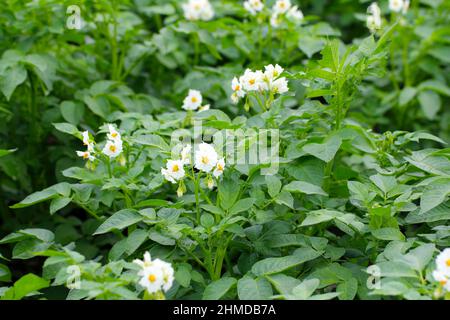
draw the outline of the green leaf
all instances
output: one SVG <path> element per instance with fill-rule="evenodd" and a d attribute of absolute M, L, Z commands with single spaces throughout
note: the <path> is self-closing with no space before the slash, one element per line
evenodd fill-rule
<path fill-rule="evenodd" d="M 437 114 L 441 108 L 442 102 L 440 96 L 436 93 L 432 91 L 428 90 L 427 91 L 423 91 L 419 93 L 418 97 L 422 110 L 427 118 L 431 120 L 435 119 L 435 118 Z"/>
<path fill-rule="evenodd" d="M 135 224 L 143 219 L 143 215 L 142 217 L 137 210 L 129 209 L 124 209 L 115 213 L 99 226 L 97 230 L 94 233 L 94 235 L 102 234 L 111 231 L 115 229 L 121 230 L 131 225 Z"/>
<path fill-rule="evenodd" d="M 266 176 L 265 177 L 265 181 L 267 185 L 268 189 L 268 192 L 271 197 L 274 198 L 278 195 L 281 189 L 282 184 L 280 179 L 274 175 L 268 175 Z"/>
<path fill-rule="evenodd" d="M 272 288 L 269 282 L 265 278 L 255 280 L 247 276 L 245 276 L 239 280 L 237 284 L 238 294 L 240 300 L 269 300 L 273 293 Z"/>
<path fill-rule="evenodd" d="M 79 103 L 75 103 L 74 101 L 63 101 L 60 105 L 60 110 L 63 117 L 66 121 L 74 125 L 78 125 L 83 117 L 85 109 L 84 105 Z"/>
<path fill-rule="evenodd" d="M 6 265 L 2 264 L 0 264 L 0 282 L 7 282 L 11 281 L 11 273 L 9 269 Z"/>
<path fill-rule="evenodd" d="M 67 206 L 72 200 L 71 198 L 63 197 L 59 198 L 56 198 L 51 201 L 50 206 L 50 214 L 53 214 L 58 211 Z"/>
<path fill-rule="evenodd" d="M 11 67 L 6 69 L 0 76 L 0 89 L 5 96 L 8 101 L 10 100 L 11 96 L 17 87 L 23 83 L 27 78 L 27 72 L 25 67 L 21 64 L 16 64 Z"/>
<path fill-rule="evenodd" d="M 378 239 L 388 241 L 392 241 L 396 240 L 403 241 L 405 240 L 405 236 L 401 233 L 401 231 L 395 228 L 380 228 L 382 229 L 372 230 L 371 232 L 374 237 Z"/>
<path fill-rule="evenodd" d="M 252 207 L 255 201 L 255 199 L 249 198 L 245 198 L 247 199 L 242 199 L 236 202 L 230 210 L 229 209 L 229 214 L 232 215 L 238 214 L 238 213 L 250 210 Z"/>
<path fill-rule="evenodd" d="M 302 193 L 310 195 L 315 194 L 327 196 L 327 194 L 321 187 L 302 181 L 293 181 L 284 187 L 283 190 L 285 190 L 292 193 Z"/>
<path fill-rule="evenodd" d="M 416 95 L 417 93 L 417 89 L 412 87 L 405 87 L 401 92 L 399 98 L 399 104 L 400 106 L 404 106 L 410 102 Z"/>
<path fill-rule="evenodd" d="M 203 214 L 200 218 L 200 222 L 203 227 L 207 228 L 211 228 L 215 223 L 214 217 L 210 214 L 206 213 L 207 214 Z"/>
<path fill-rule="evenodd" d="M 306 153 L 310 154 L 317 158 L 318 158 L 327 163 L 331 161 L 335 156 L 341 145 L 342 141 L 340 137 L 336 136 L 333 136 L 323 143 L 320 144 L 316 143 L 311 143 L 304 146 L 303 149 Z"/>
<path fill-rule="evenodd" d="M 282 257 L 271 258 L 267 258 L 257 262 L 252 266 L 252 271 L 255 275 L 259 276 L 277 273 L 281 272 L 294 267 L 305 262 L 312 260 L 320 256 L 320 253 L 312 249 L 308 248 L 300 248 L 295 251 L 294 255 Z"/>
<path fill-rule="evenodd" d="M 218 194 L 220 202 L 220 206 L 225 210 L 229 210 L 235 203 L 239 194 L 240 188 L 235 186 L 239 185 L 234 181 L 230 179 L 223 179 L 218 185 Z"/>
<path fill-rule="evenodd" d="M 358 287 L 358 283 L 357 279 L 353 278 L 352 278 L 340 283 L 337 285 L 336 292 L 339 293 L 339 297 L 338 295 L 339 300 L 352 300 L 355 298 L 357 291 Z"/>
<path fill-rule="evenodd" d="M 188 288 L 190 284 L 191 280 L 191 276 L 192 266 L 186 263 L 182 263 L 177 266 L 177 269 L 175 273 L 175 280 L 182 286 L 186 288 Z"/>
<path fill-rule="evenodd" d="M 231 277 L 224 277 L 220 279 L 212 282 L 205 288 L 203 295 L 203 300 L 218 300 L 224 296 L 232 287 L 236 285 L 236 279 Z"/>
<path fill-rule="evenodd" d="M 79 134 L 79 132 L 77 128 L 73 125 L 69 123 L 53 123 L 53 125 L 58 131 L 69 134 L 74 136 L 78 136 Z"/>
<path fill-rule="evenodd" d="M 324 209 L 320 209 L 322 210 L 319 210 L 308 212 L 306 217 L 303 221 L 301 225 L 302 226 L 308 226 L 318 224 L 324 222 L 330 221 L 336 218 L 337 217 L 342 215 L 342 213 L 337 211 L 330 210 Z"/>
<path fill-rule="evenodd" d="M 48 287 L 50 283 L 49 281 L 41 278 L 31 273 L 30 273 L 20 278 L 20 279 L 15 283 L 13 287 L 8 290 L 2 298 L 2 300 L 19 300 L 26 296 L 39 290 Z"/>
<path fill-rule="evenodd" d="M 298 301 L 299 300 L 305 300 L 312 296 L 314 292 L 319 286 L 320 282 L 319 280 L 314 278 L 315 279 L 310 279 L 302 281 L 303 282 L 293 288 L 292 293 Z"/>

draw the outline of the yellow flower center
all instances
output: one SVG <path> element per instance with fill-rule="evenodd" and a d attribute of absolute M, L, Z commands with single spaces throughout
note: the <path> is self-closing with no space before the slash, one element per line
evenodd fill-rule
<path fill-rule="evenodd" d="M 443 287 L 447 282 L 446 280 L 441 280 L 440 283 Z"/>
<path fill-rule="evenodd" d="M 235 91 L 239 91 L 240 89 L 240 85 L 236 85 L 235 90 Z"/>
<path fill-rule="evenodd" d="M 191 99 L 192 103 L 196 103 L 198 101 L 196 97 L 192 97 Z"/>
<path fill-rule="evenodd" d="M 115 151 L 116 153 L 116 146 L 114 145 L 110 145 L 109 150 L 114 153 Z"/>
<path fill-rule="evenodd" d="M 85 159 L 89 158 L 89 153 L 85 152 L 83 155 L 84 160 Z"/>
<path fill-rule="evenodd" d="M 156 276 L 154 274 L 150 274 L 148 277 L 148 280 L 153 283 L 154 282 L 156 281 Z"/>
<path fill-rule="evenodd" d="M 219 162 L 217 165 L 217 170 L 222 171 L 223 171 L 224 168 L 223 167 Z"/>
<path fill-rule="evenodd" d="M 450 266 L 450 259 L 446 260 L 446 264 L 449 268 Z"/>
<path fill-rule="evenodd" d="M 256 81 L 255 79 L 250 79 L 249 81 L 250 85 L 254 85 Z"/>
<path fill-rule="evenodd" d="M 284 9 L 285 7 L 285 3 L 284 2 L 280 2 L 279 6 L 280 4 L 280 8 Z"/>
<path fill-rule="evenodd" d="M 176 163 L 174 166 L 173 164 L 172 171 L 174 172 L 178 172 L 179 171 L 179 167 Z"/>
<path fill-rule="evenodd" d="M 114 138 L 115 138 L 119 135 L 115 132 L 110 135 Z"/>
<path fill-rule="evenodd" d="M 278 75 L 279 75 L 277 71 L 274 71 L 273 74 L 274 77 L 278 77 Z"/>
<path fill-rule="evenodd" d="M 209 158 L 206 156 L 202 156 L 201 160 L 203 164 L 208 164 L 209 162 Z"/>

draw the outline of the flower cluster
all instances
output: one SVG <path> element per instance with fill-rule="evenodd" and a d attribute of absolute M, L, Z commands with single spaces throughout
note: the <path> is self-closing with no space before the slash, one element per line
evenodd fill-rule
<path fill-rule="evenodd" d="M 231 96 L 231 99 L 233 103 L 237 104 L 241 98 L 245 97 L 247 93 L 255 91 L 256 92 L 261 92 L 268 91 L 272 94 L 282 94 L 288 91 L 288 82 L 285 77 L 280 77 L 284 70 L 281 66 L 277 65 L 274 66 L 272 64 L 265 66 L 265 72 L 260 70 L 254 71 L 247 69 L 242 76 L 233 78 L 231 86 L 233 92 Z"/>
<path fill-rule="evenodd" d="M 367 12 L 368 14 L 366 20 L 367 26 L 372 33 L 373 33 L 380 29 L 381 27 L 381 11 L 377 3 L 373 3 L 368 7 Z"/>
<path fill-rule="evenodd" d="M 145 252 L 143 260 L 135 259 L 133 262 L 139 265 L 142 269 L 137 274 L 142 277 L 139 284 L 146 289 L 149 294 L 155 294 L 161 292 L 163 289 L 165 293 L 172 287 L 174 279 L 174 271 L 170 263 L 168 263 L 159 259 L 152 260 L 149 252 Z"/>
<path fill-rule="evenodd" d="M 209 110 L 210 106 L 209 104 L 205 105 L 202 106 L 203 97 L 200 91 L 192 89 L 190 89 L 188 94 L 185 98 L 183 102 L 182 108 L 185 110 L 191 110 L 196 111 L 194 110 L 202 111 Z"/>
<path fill-rule="evenodd" d="M 436 261 L 436 270 L 433 271 L 433 275 L 434 279 L 440 283 L 444 288 L 446 291 L 450 292 L 450 248 L 447 248 L 444 250 L 437 256 Z"/>
<path fill-rule="evenodd" d="M 108 124 L 108 128 L 109 132 L 107 135 L 107 140 L 105 145 L 102 151 L 102 153 L 110 158 L 115 158 L 121 154 L 123 150 L 123 144 L 122 140 L 121 135 L 115 128 L 112 124 Z M 95 157 L 96 151 L 94 147 L 96 143 L 90 138 L 88 130 L 81 133 L 82 137 L 83 143 L 88 149 L 85 151 L 76 151 L 76 154 L 86 160 L 93 161 L 97 158 Z"/>
<path fill-rule="evenodd" d="M 292 5 L 290 0 L 277 0 L 272 9 L 272 13 L 270 22 L 273 27 L 278 27 L 280 24 L 283 18 L 287 18 L 291 22 L 297 23 L 301 22 L 304 18 L 302 11 L 296 6 L 292 6 Z"/>
<path fill-rule="evenodd" d="M 264 5 L 262 1 L 260 0 L 246 0 L 248 1 L 244 1 L 244 7 L 251 15 L 255 15 L 259 12 L 260 12 L 264 9 Z"/>
<path fill-rule="evenodd" d="M 83 143 L 86 147 L 87 148 L 86 151 L 76 151 L 76 154 L 86 160 L 93 161 L 96 159 L 94 155 L 93 154 L 95 153 L 94 148 L 94 142 L 91 141 L 89 136 L 89 132 L 88 131 L 84 131 L 83 133 L 82 131 L 82 137 Z"/>
<path fill-rule="evenodd" d="M 104 154 L 111 158 L 114 158 L 118 156 L 122 153 L 123 147 L 123 143 L 121 138 L 121 134 L 115 129 L 113 125 L 109 124 L 108 125 L 109 132 L 107 135 L 108 140 L 107 141 L 102 151 L 103 153 Z"/>
<path fill-rule="evenodd" d="M 410 5 L 410 1 L 408 0 L 389 0 L 389 8 L 392 12 L 396 12 L 398 13 L 402 12 L 402 14 L 406 14 L 408 10 Z"/>
<path fill-rule="evenodd" d="M 183 147 L 180 153 L 180 159 L 176 160 L 168 160 L 165 168 L 161 168 L 161 173 L 166 180 L 174 184 L 179 182 L 179 187 L 177 191 L 177 196 L 182 196 L 186 190 L 183 180 L 188 174 L 184 166 L 189 166 L 207 174 L 206 181 L 208 188 L 212 189 L 214 186 L 214 181 L 212 177 L 219 178 L 223 173 L 225 166 L 225 160 L 219 157 L 213 146 L 203 142 L 197 148 L 194 153 L 194 164 L 191 160 L 191 146 L 187 145 Z M 196 179 L 193 176 L 191 178 Z"/>
<path fill-rule="evenodd" d="M 182 6 L 184 13 L 184 15 L 187 20 L 194 21 L 200 20 L 207 21 L 211 20 L 214 16 L 214 11 L 211 5 L 208 0 L 189 0 L 188 2 L 183 4 Z"/>

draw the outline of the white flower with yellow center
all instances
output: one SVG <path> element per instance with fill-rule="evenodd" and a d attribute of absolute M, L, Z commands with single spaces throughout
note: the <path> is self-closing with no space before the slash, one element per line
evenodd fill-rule
<path fill-rule="evenodd" d="M 181 151 L 181 159 L 184 165 L 185 164 L 190 164 L 191 160 L 191 149 L 192 149 L 191 145 L 185 145 Z"/>
<path fill-rule="evenodd" d="M 223 158 L 222 158 L 218 160 L 213 172 L 214 177 L 218 178 L 218 177 L 222 175 L 225 167 L 225 162 Z"/>
<path fill-rule="evenodd" d="M 375 32 L 381 28 L 381 11 L 377 3 L 372 3 L 368 8 L 367 12 L 368 12 L 366 23 L 367 23 L 367 26 L 372 33 Z"/>
<path fill-rule="evenodd" d="M 447 277 L 450 277 L 450 248 L 446 248 L 437 256 L 436 261 L 437 270 L 439 271 Z"/>
<path fill-rule="evenodd" d="M 201 20 L 207 21 L 212 19 L 214 16 L 214 11 L 211 5 L 208 0 L 189 0 L 188 2 L 183 4 L 182 6 L 184 13 L 185 18 L 192 21 Z"/>
<path fill-rule="evenodd" d="M 403 0 L 389 0 L 389 7 L 390 11 L 397 12 L 397 13 L 403 10 Z"/>
<path fill-rule="evenodd" d="M 174 269 L 173 269 L 171 264 L 166 262 L 159 259 L 155 259 L 153 262 L 155 265 L 157 267 L 162 271 L 163 279 L 162 289 L 166 292 L 172 287 L 174 279 Z"/>
<path fill-rule="evenodd" d="M 233 91 L 236 95 L 236 96 L 240 98 L 245 96 L 245 91 L 243 90 L 243 86 L 239 80 L 238 81 L 237 77 L 234 77 L 232 80 L 232 82 L 231 87 Z"/>
<path fill-rule="evenodd" d="M 202 101 L 203 99 L 200 91 L 196 90 L 190 89 L 188 94 L 185 99 L 184 99 L 182 108 L 185 110 L 196 110 L 202 105 Z"/>
<path fill-rule="evenodd" d="M 251 15 L 255 15 L 259 12 L 263 10 L 264 6 L 264 5 L 261 0 L 246 0 L 248 1 L 244 1 L 244 7 Z"/>
<path fill-rule="evenodd" d="M 141 270 L 139 274 L 142 278 L 139 282 L 139 284 L 147 290 L 149 294 L 159 292 L 164 283 L 164 275 L 162 270 L 158 265 L 154 264 L 152 264 L 152 265 Z"/>
<path fill-rule="evenodd" d="M 122 146 L 122 141 L 120 140 L 108 140 L 105 145 L 102 151 L 103 153 L 104 154 L 111 158 L 114 158 L 120 155 L 123 149 Z"/>
<path fill-rule="evenodd" d="M 271 81 L 277 78 L 283 73 L 284 69 L 280 66 L 277 63 L 274 67 L 271 63 L 270 65 L 265 66 L 265 70 L 264 74 L 266 79 L 269 81 Z"/>
<path fill-rule="evenodd" d="M 180 180 L 185 177 L 184 162 L 181 160 L 168 160 L 167 163 L 167 168 L 163 168 L 162 167 L 161 172 L 165 179 L 172 183 L 176 183 L 179 179 Z"/>
<path fill-rule="evenodd" d="M 432 274 L 434 279 L 438 282 L 443 286 L 444 286 L 449 282 L 449 278 L 442 272 L 438 270 L 434 270 Z"/>
<path fill-rule="evenodd" d="M 261 86 L 263 82 L 263 75 L 262 71 L 257 71 L 255 72 L 249 69 L 246 69 L 243 76 L 239 79 L 239 81 L 242 85 L 244 90 L 249 91 L 259 91 L 261 90 Z"/>
<path fill-rule="evenodd" d="M 198 148 L 195 153 L 195 168 L 196 168 L 201 171 L 209 173 L 216 165 L 218 160 L 218 156 L 216 151 L 214 150 L 213 146 L 206 143 L 203 143 L 198 146 Z"/>
<path fill-rule="evenodd" d="M 293 22 L 299 22 L 303 20 L 304 18 L 303 12 L 297 7 L 299 6 L 292 6 L 288 11 L 286 15 L 287 18 Z"/>
<path fill-rule="evenodd" d="M 85 160 L 94 161 L 95 159 L 95 157 L 88 151 L 76 151 L 76 154 L 80 157 L 81 157 Z"/>
<path fill-rule="evenodd" d="M 121 142 L 121 137 L 120 133 L 116 130 L 114 126 L 110 124 L 108 124 L 108 128 L 109 132 L 107 135 L 108 139 L 119 142 L 120 140 Z"/>
<path fill-rule="evenodd" d="M 277 0 L 274 6 L 273 7 L 273 11 L 278 14 L 282 14 L 287 12 L 291 7 L 291 3 L 290 0 Z"/>
<path fill-rule="evenodd" d="M 278 94 L 282 94 L 288 91 L 289 90 L 288 86 L 288 82 L 285 77 L 283 77 L 273 81 L 271 84 L 271 88 L 272 92 Z"/>

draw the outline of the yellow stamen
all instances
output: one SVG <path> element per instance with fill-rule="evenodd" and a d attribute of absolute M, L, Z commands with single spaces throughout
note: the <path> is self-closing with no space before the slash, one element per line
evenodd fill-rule
<path fill-rule="evenodd" d="M 202 156 L 202 163 L 204 164 L 208 164 L 209 162 L 209 158 L 206 156 Z"/>
<path fill-rule="evenodd" d="M 179 167 L 176 163 L 174 166 L 173 164 L 172 171 L 174 172 L 178 172 L 179 171 Z"/>
<path fill-rule="evenodd" d="M 89 153 L 85 152 L 83 155 L 84 160 L 85 159 L 89 158 Z"/>
<path fill-rule="evenodd" d="M 192 97 L 191 99 L 192 103 L 196 103 L 198 101 L 196 97 Z"/>
<path fill-rule="evenodd" d="M 252 80 L 249 80 L 250 85 L 254 85 L 256 81 L 255 79 L 250 79 Z"/>
<path fill-rule="evenodd" d="M 446 280 L 441 280 L 440 283 L 443 287 L 447 282 Z"/>
<path fill-rule="evenodd" d="M 450 259 L 446 260 L 446 264 L 449 268 L 450 266 Z"/>
<path fill-rule="evenodd" d="M 218 165 L 217 163 L 217 170 L 222 171 L 224 170 L 223 166 L 219 163 Z"/>
<path fill-rule="evenodd" d="M 114 138 L 118 136 L 119 135 L 115 132 L 110 135 Z"/>
<path fill-rule="evenodd" d="M 150 274 L 148 277 L 148 280 L 153 283 L 154 282 L 156 281 L 156 276 L 154 274 Z"/>
<path fill-rule="evenodd" d="M 110 145 L 109 150 L 114 153 L 115 151 L 116 153 L 116 146 L 114 145 Z"/>

